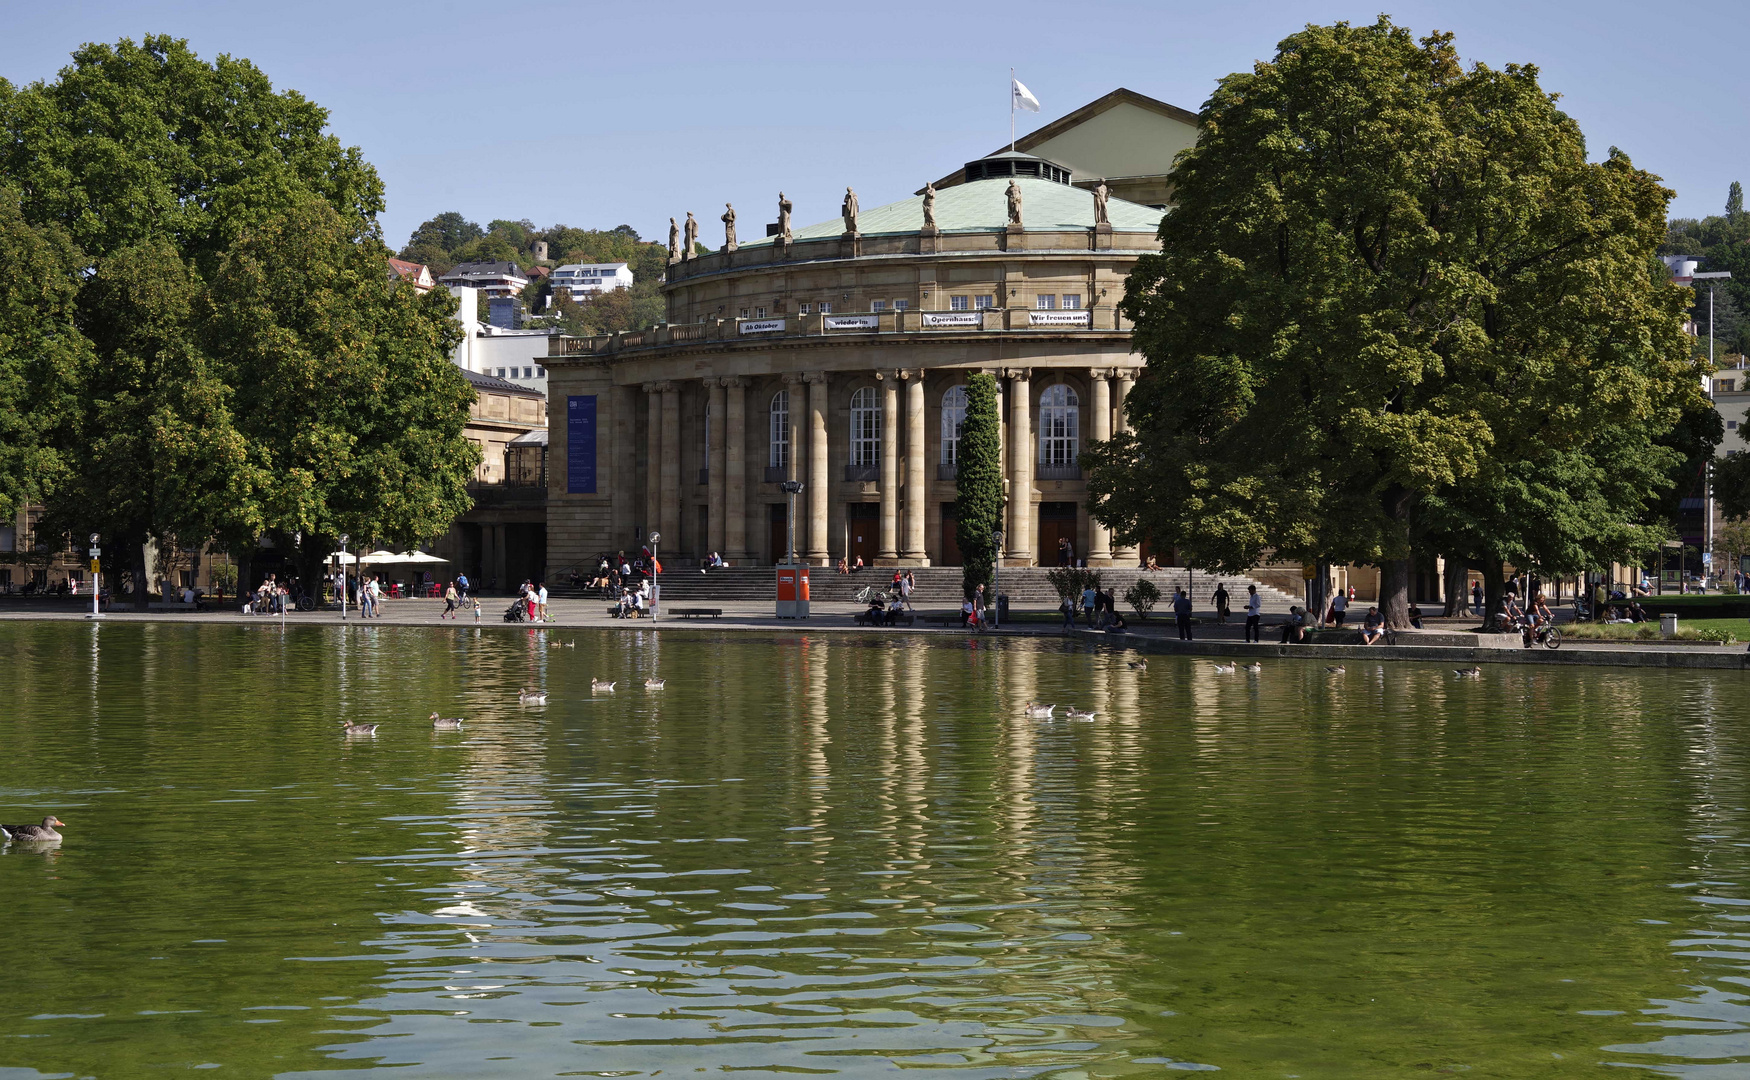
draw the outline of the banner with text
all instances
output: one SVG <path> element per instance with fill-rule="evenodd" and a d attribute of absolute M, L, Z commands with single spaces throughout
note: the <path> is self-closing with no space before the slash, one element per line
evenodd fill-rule
<path fill-rule="evenodd" d="M 786 319 L 762 319 L 760 320 L 747 320 L 740 322 L 739 333 L 744 334 L 772 333 L 783 332 L 786 328 Z"/>
<path fill-rule="evenodd" d="M 1077 311 L 1029 311 L 1029 322 L 1031 326 L 1091 326 L 1091 312 L 1084 310 Z"/>
<path fill-rule="evenodd" d="M 983 316 L 981 312 L 926 313 L 922 315 L 923 326 L 927 328 L 970 328 L 983 329 Z"/>
<path fill-rule="evenodd" d="M 872 314 L 858 315 L 824 316 L 824 327 L 828 330 L 879 330 L 879 316 Z"/>
<path fill-rule="evenodd" d="M 596 470 L 597 395 L 581 395 L 567 397 L 567 493 L 572 494 L 597 494 Z"/>

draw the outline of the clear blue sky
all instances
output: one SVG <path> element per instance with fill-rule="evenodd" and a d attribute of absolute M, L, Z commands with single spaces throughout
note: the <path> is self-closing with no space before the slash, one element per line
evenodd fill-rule
<path fill-rule="evenodd" d="M 376 164 L 388 187 L 385 239 L 399 247 L 417 223 L 451 208 L 483 223 L 498 217 L 604 228 L 628 222 L 648 238 L 665 238 L 668 217 L 696 211 L 705 241 L 719 243 L 722 203 L 735 202 L 743 236 L 760 235 L 781 188 L 794 200 L 799 224 L 835 217 L 845 184 L 855 185 L 865 208 L 897 199 L 1006 140 L 1008 66 L 1041 98 L 1042 114 L 1021 114 L 1024 132 L 1122 85 L 1196 111 L 1220 77 L 1273 54 L 1275 43 L 1307 22 L 1369 22 L 1383 9 L 1413 31 L 1451 30 L 1466 61 L 1533 63 L 1582 126 L 1595 159 L 1616 144 L 1675 189 L 1674 217 L 1719 213 L 1731 180 L 1750 181 L 1750 115 L 1740 74 L 1750 10 L 1743 2 L 1693 2 L 1672 7 L 1622 0 L 1428 2 L 1236 0 L 1226 2 L 925 4 L 717 3 L 549 4 L 369 3 L 68 2 L 30 5 L 11 0 L 0 5 L 0 74 L 17 84 L 52 77 L 81 42 L 164 33 L 185 37 L 203 57 L 226 53 L 251 59 L 281 88 L 295 88 L 329 109 L 334 132 Z"/>

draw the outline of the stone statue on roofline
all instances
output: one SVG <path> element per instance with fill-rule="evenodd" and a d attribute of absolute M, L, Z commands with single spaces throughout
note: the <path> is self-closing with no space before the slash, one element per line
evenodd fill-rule
<path fill-rule="evenodd" d="M 1103 179 L 1094 190 L 1095 225 L 1109 225 L 1108 207 L 1109 189 Z"/>
<path fill-rule="evenodd" d="M 932 181 L 927 183 L 923 192 L 922 209 L 924 227 L 936 228 L 935 209 L 935 202 L 937 193 Z"/>
<path fill-rule="evenodd" d="M 1008 218 L 1009 226 L 1022 226 L 1022 193 L 1017 180 L 1011 178 L 1006 191 Z"/>
<path fill-rule="evenodd" d="M 856 234 L 858 230 L 858 224 L 859 206 L 857 197 L 852 187 L 847 187 L 845 196 L 841 208 L 846 234 Z"/>
<path fill-rule="evenodd" d="M 793 240 L 791 221 L 791 215 L 793 208 L 793 203 L 785 197 L 784 193 L 780 192 L 778 204 L 779 214 L 778 227 L 779 225 L 778 238 L 780 243 L 788 245 Z"/>
<path fill-rule="evenodd" d="M 675 218 L 671 217 L 668 241 L 668 261 L 672 263 L 680 260 L 680 235 L 678 226 Z"/>
<path fill-rule="evenodd" d="M 693 214 L 690 210 L 686 215 L 684 238 L 684 248 L 682 258 L 687 259 L 695 258 L 698 233 L 698 224 Z"/>
<path fill-rule="evenodd" d="M 736 217 L 732 204 L 726 202 L 726 213 L 720 217 L 725 227 L 725 237 L 724 252 L 735 252 L 738 246 L 735 227 Z"/>

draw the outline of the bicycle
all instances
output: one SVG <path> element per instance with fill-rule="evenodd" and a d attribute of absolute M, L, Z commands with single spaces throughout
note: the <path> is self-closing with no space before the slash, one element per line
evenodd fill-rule
<path fill-rule="evenodd" d="M 1525 648 L 1532 648 L 1539 643 L 1552 650 L 1559 649 L 1562 643 L 1563 635 L 1559 628 L 1552 623 L 1546 623 L 1536 626 L 1519 620 L 1515 625 L 1522 636 Z"/>

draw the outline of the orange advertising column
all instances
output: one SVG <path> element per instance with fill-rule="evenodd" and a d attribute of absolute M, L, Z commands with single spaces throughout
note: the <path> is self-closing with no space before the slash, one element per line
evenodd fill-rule
<path fill-rule="evenodd" d="M 808 566 L 800 564 L 781 564 L 776 567 L 776 583 L 777 587 L 776 614 L 778 618 L 808 618 L 809 612 Z"/>

